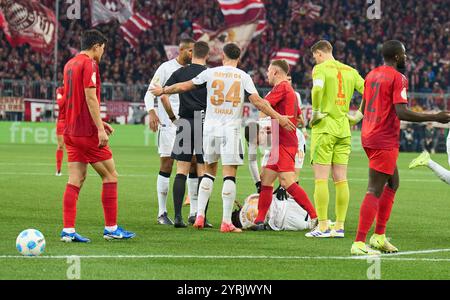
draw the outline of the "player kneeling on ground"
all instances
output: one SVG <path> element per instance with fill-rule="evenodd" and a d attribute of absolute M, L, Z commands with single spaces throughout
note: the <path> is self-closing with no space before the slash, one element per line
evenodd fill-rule
<path fill-rule="evenodd" d="M 108 240 L 133 238 L 136 234 L 126 231 L 117 225 L 117 209 L 118 205 L 117 196 L 117 174 L 111 150 L 108 145 L 109 136 L 113 131 L 109 124 L 103 122 L 100 116 L 100 95 L 101 87 L 99 69 L 98 65 L 103 54 L 107 40 L 102 33 L 96 30 L 88 30 L 81 36 L 81 52 L 67 63 L 64 68 L 64 93 L 66 101 L 64 140 L 67 149 L 69 178 L 64 195 L 63 208 L 64 229 L 61 233 L 61 240 L 65 242 L 91 242 L 88 238 L 83 237 L 75 232 L 76 206 L 79 193 L 87 174 L 87 165 L 90 164 L 100 176 L 103 182 L 102 199 L 105 221 L 104 238 Z"/>

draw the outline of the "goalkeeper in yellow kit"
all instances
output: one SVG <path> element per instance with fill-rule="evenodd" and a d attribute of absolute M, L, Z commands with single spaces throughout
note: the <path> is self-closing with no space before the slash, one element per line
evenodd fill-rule
<path fill-rule="evenodd" d="M 344 226 L 349 200 L 349 191 L 347 179 L 347 166 L 351 149 L 351 136 L 350 125 L 359 122 L 362 118 L 360 111 L 355 117 L 348 114 L 351 100 L 355 89 L 363 95 L 364 80 L 356 70 L 334 59 L 332 52 L 332 46 L 328 41 L 322 40 L 312 46 L 311 50 L 316 61 L 316 65 L 313 70 L 312 106 L 313 112 L 310 124 L 312 128 L 311 145 L 311 160 L 315 176 L 315 184 L 314 199 L 319 221 L 319 225 L 305 236 L 310 237 L 326 238 L 331 237 L 344 238 Z M 329 199 L 328 178 L 331 169 L 336 191 L 336 222 L 334 228 L 330 228 L 328 220 L 328 209 Z"/>

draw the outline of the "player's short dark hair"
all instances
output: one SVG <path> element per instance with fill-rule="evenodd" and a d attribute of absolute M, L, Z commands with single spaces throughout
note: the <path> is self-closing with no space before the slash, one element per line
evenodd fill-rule
<path fill-rule="evenodd" d="M 207 42 L 203 41 L 199 41 L 194 44 L 193 52 L 193 56 L 196 58 L 201 58 L 199 59 L 205 58 L 209 53 L 209 46 Z"/>
<path fill-rule="evenodd" d="M 227 58 L 234 60 L 240 59 L 239 58 L 241 54 L 241 51 L 238 45 L 234 43 L 229 43 L 224 46 L 223 51 Z"/>
<path fill-rule="evenodd" d="M 271 65 L 276 66 L 283 70 L 283 71 L 287 76 L 289 73 L 289 66 L 286 60 L 280 59 L 282 60 L 273 60 L 271 63 Z"/>
<path fill-rule="evenodd" d="M 382 47 L 382 54 L 385 60 L 390 61 L 394 61 L 396 55 L 400 55 L 403 51 L 403 43 L 397 40 L 389 40 L 384 43 Z"/>
<path fill-rule="evenodd" d="M 191 38 L 184 38 L 180 40 L 179 47 L 180 49 L 184 49 L 186 47 L 190 44 L 194 44 L 195 42 L 195 40 Z"/>
<path fill-rule="evenodd" d="M 83 32 L 81 36 L 81 50 L 88 50 L 92 48 L 94 46 L 98 44 L 101 45 L 106 44 L 108 41 L 104 34 L 99 31 L 95 29 L 91 29 Z"/>
<path fill-rule="evenodd" d="M 323 51 L 324 52 L 328 52 L 326 53 L 332 52 L 333 48 L 330 42 L 326 40 L 321 40 L 317 42 L 311 47 L 311 52 L 314 53 L 319 50 Z"/>

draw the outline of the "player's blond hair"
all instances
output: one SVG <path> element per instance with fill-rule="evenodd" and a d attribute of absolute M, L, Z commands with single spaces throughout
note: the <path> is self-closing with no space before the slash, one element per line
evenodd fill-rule
<path fill-rule="evenodd" d="M 331 53 L 333 49 L 333 48 L 330 42 L 326 40 L 321 40 L 317 42 L 311 47 L 311 52 L 314 53 L 319 50 L 327 53 Z"/>

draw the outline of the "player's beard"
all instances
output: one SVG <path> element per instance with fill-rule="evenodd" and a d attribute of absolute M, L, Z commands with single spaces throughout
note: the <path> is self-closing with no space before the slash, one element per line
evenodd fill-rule
<path fill-rule="evenodd" d="M 406 70 L 406 62 L 404 61 L 400 61 L 402 62 L 398 62 L 397 67 L 397 69 L 400 73 L 405 74 Z"/>

